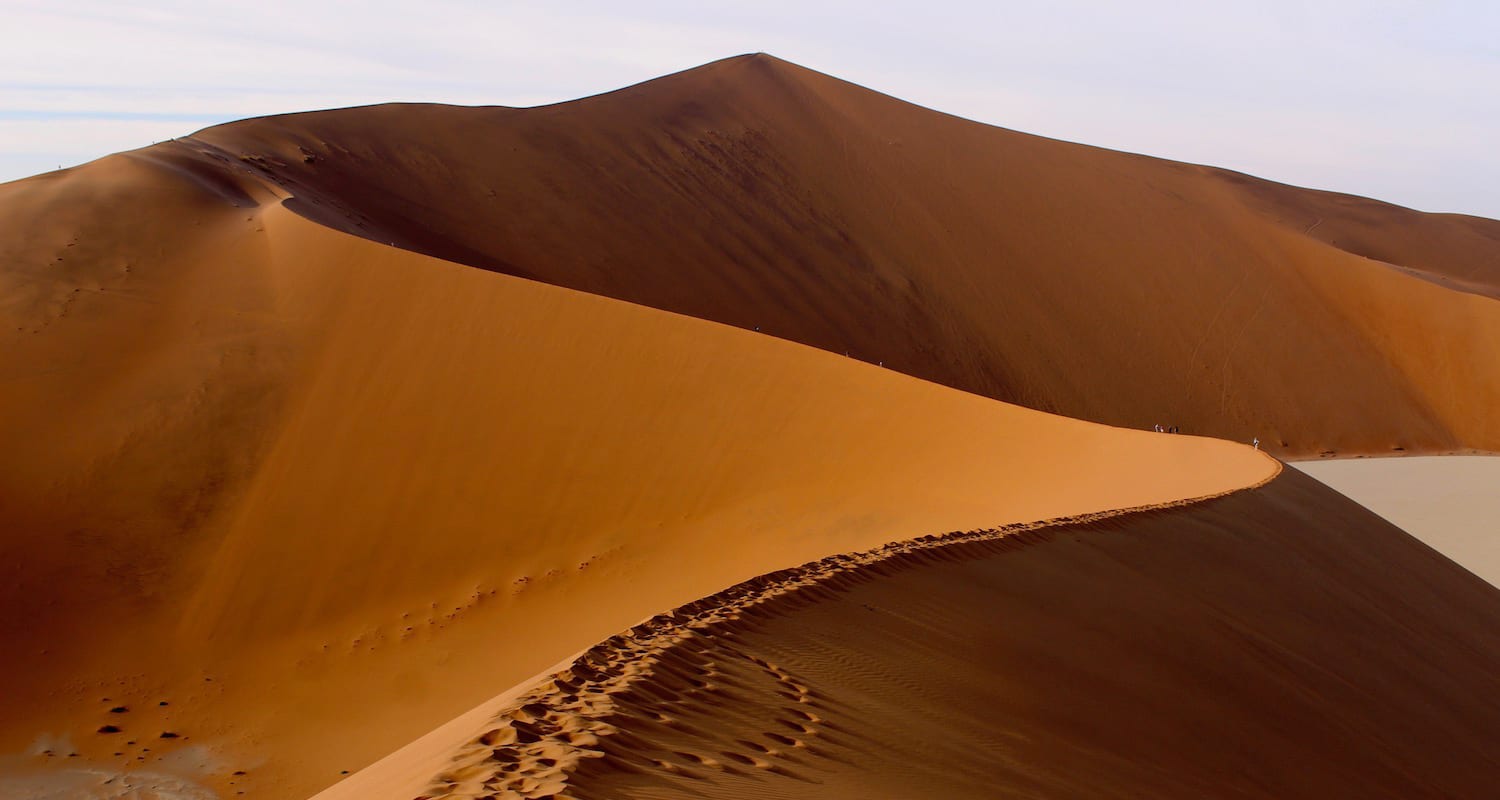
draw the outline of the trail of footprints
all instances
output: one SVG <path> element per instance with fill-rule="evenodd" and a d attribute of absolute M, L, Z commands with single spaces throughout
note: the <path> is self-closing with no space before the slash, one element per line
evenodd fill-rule
<path fill-rule="evenodd" d="M 764 770 L 788 774 L 781 765 L 809 752 L 826 727 L 814 689 L 777 665 L 734 647 L 735 631 L 746 626 L 746 618 L 773 612 L 756 606 L 814 601 L 814 597 L 874 578 L 886 561 L 960 557 L 958 551 L 936 552 L 954 545 L 991 542 L 997 547 L 1020 547 L 1051 536 L 1044 528 L 1086 524 L 1130 513 L 1183 506 L 1230 494 L 1226 492 L 1201 498 L 902 541 L 860 553 L 836 555 L 795 568 L 764 575 L 649 620 L 592 647 L 563 670 L 533 688 L 493 719 L 485 731 L 458 749 L 449 764 L 416 800 L 585 800 L 568 781 L 593 762 L 602 767 L 640 771 L 656 770 L 684 777 L 705 777 L 712 771 Z M 708 744 L 718 738 L 693 727 L 689 718 L 757 690 L 745 683 L 771 681 L 770 690 L 780 698 L 770 730 L 732 741 L 738 747 L 707 752 L 662 749 L 657 742 L 665 738 Z M 651 726 L 668 727 L 676 736 L 651 736 Z"/>
<path fill-rule="evenodd" d="M 490 798 L 566 798 L 567 779 L 587 759 L 629 758 L 636 752 L 652 753 L 637 765 L 695 778 L 700 770 L 724 770 L 736 766 L 775 770 L 774 760 L 807 746 L 806 739 L 817 735 L 822 718 L 813 710 L 814 690 L 775 664 L 719 645 L 711 651 L 712 636 L 706 630 L 738 618 L 739 604 L 705 612 L 685 620 L 676 614 L 653 619 L 588 651 L 569 667 L 533 689 L 513 707 L 498 715 L 487 730 L 463 746 L 421 799 Z M 661 725 L 690 735 L 694 730 L 675 713 L 714 703 L 714 696 L 745 690 L 744 681 L 720 670 L 721 663 L 706 656 L 737 658 L 754 665 L 788 706 L 774 720 L 780 729 L 762 732 L 758 740 L 738 740 L 739 749 L 708 753 L 673 751 L 670 758 L 658 758 L 651 747 L 638 747 L 640 725 Z"/>

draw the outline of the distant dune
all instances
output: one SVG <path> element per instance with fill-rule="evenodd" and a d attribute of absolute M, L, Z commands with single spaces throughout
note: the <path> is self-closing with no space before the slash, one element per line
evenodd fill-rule
<path fill-rule="evenodd" d="M 722 592 L 769 591 L 777 614 L 826 600 L 829 626 L 860 619 L 844 589 L 873 581 L 888 607 L 907 606 L 917 633 L 985 637 L 1021 607 L 999 578 L 985 597 L 956 575 L 950 600 L 974 605 L 945 616 L 897 573 L 849 555 L 879 548 L 885 566 L 972 560 L 980 573 L 1018 544 L 1058 607 L 1056 652 L 1094 666 L 1187 639 L 1093 640 L 1090 632 L 1181 620 L 1180 637 L 1251 637 L 1240 650 L 1184 656 L 1192 664 L 1240 663 L 1254 691 L 1225 680 L 1190 691 L 1191 702 L 1262 703 L 1286 658 L 1350 684 L 1275 683 L 1350 725 L 1392 721 L 1378 702 L 1430 703 L 1411 727 L 1424 741 L 1393 760 L 1463 787 L 1479 758 L 1461 747 L 1445 761 L 1428 750 L 1457 729 L 1494 733 L 1456 697 L 1492 695 L 1493 589 L 1300 476 L 1276 478 L 1280 463 L 1242 443 L 1256 437 L 1278 454 L 1500 449 L 1500 320 L 1494 224 L 1268 184 L 1241 176 L 1025 136 L 927 111 L 762 55 L 733 59 L 600 97 L 532 110 L 386 106 L 252 120 L 0 187 L 0 641 L 0 796 L 303 799 L 378 761 L 331 793 L 494 790 L 486 732 L 526 739 L 556 730 L 470 731 L 584 650 L 605 659 L 609 679 L 646 667 L 649 653 L 614 635 L 662 612 L 639 636 L 676 635 L 695 613 L 725 621 Z M 830 690 L 778 665 L 791 654 L 733 636 L 708 644 L 736 648 L 729 682 L 776 679 L 719 708 L 743 722 L 776 696 Z M 696 768 L 679 752 L 654 765 L 599 760 L 579 791 L 669 797 Z M 1136 583 L 1111 596 L 1071 559 L 1099 529 L 1151 572 L 1175 575 L 1146 603 Z M 838 706 L 881 727 L 847 736 L 885 736 L 923 693 L 921 682 Z M 1167 697 L 1158 673 L 1140 668 L 1078 689 L 1084 698 Z M 1145 506 L 1163 509 L 1065 534 L 995 528 Z M 1173 520 L 1244 555 L 1215 562 L 1141 520 Z M 852 789 L 878 749 L 842 751 L 852 773 L 818 761 L 770 775 L 840 774 Z M 1213 614 L 1181 617 L 1168 605 L 1189 583 L 1223 592 Z M 1260 707 L 1237 717 L 1280 737 L 1305 721 Z M 859 693 L 865 645 L 827 633 Z M 742 773 L 770 754 L 733 756 L 730 724 L 702 733 Z M 930 677 L 949 663 L 894 647 L 881 654 Z M 780 591 L 811 570 L 847 581 L 824 592 Z M 1453 655 L 1452 685 L 1439 689 L 1420 661 Z M 655 729 L 639 733 L 640 754 L 679 746 Z M 543 798 L 557 781 L 528 773 L 519 794 Z M 1074 591 L 1097 600 L 1086 620 L 1065 612 Z M 1283 598 L 1333 603 L 1303 619 Z M 1241 441 L 1150 433 L 1152 423 Z M 979 728 L 986 753 L 1007 752 L 1004 736 Z M 1323 623 L 1349 626 L 1315 653 Z M 1362 640 L 1385 661 L 1354 666 Z M 1416 679 L 1393 690 L 1404 652 Z M 983 540 L 909 540 L 970 530 Z M 1036 749 L 1061 729 L 1035 726 Z M 1165 509 L 1239 491 L 1221 502 Z"/>
<path fill-rule="evenodd" d="M 161 150 L 230 175 L 278 186 L 299 212 L 335 228 L 437 257 L 770 333 L 990 397 L 1075 417 L 1149 430 L 1155 423 L 1244 442 L 1257 437 L 1279 456 L 1500 449 L 1500 221 L 1414 211 L 1357 197 L 1298 189 L 1229 172 L 1044 139 L 947 116 L 766 56 L 738 57 L 586 100 L 533 109 L 393 105 L 255 119 L 210 129 Z"/>

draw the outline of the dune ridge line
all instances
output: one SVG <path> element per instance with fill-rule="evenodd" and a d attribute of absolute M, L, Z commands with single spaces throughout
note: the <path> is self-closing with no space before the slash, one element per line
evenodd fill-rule
<path fill-rule="evenodd" d="M 898 569 L 917 564 L 919 555 L 963 545 L 1000 542 L 1022 546 L 1038 542 L 1035 535 L 1057 527 L 1087 524 L 1122 516 L 1185 507 L 1264 487 L 1280 475 L 1285 465 L 1266 454 L 1275 471 L 1253 484 L 1197 497 L 928 536 L 893 542 L 868 550 L 830 556 L 795 567 L 766 573 L 653 617 L 589 648 L 560 670 L 502 708 L 480 734 L 459 747 L 449 763 L 414 800 L 455 800 L 479 797 L 538 800 L 568 798 L 569 778 L 586 760 L 608 755 L 600 746 L 603 737 L 631 735 L 608 722 L 616 708 L 615 697 L 630 692 L 637 682 L 655 675 L 654 667 L 671 668 L 676 651 L 694 641 L 713 640 L 720 651 L 751 659 L 785 685 L 787 697 L 800 705 L 811 704 L 811 689 L 770 662 L 739 652 L 716 636 L 734 630 L 744 613 L 752 608 L 807 598 L 810 591 L 835 591 L 849 583 L 875 579 L 868 573 L 878 565 Z M 809 709 L 798 709 L 802 734 L 815 737 L 821 718 Z M 748 766 L 776 770 L 774 763 L 757 758 Z M 674 767 L 664 761 L 657 766 L 670 772 Z M 792 747 L 806 746 L 797 739 L 789 739 Z"/>

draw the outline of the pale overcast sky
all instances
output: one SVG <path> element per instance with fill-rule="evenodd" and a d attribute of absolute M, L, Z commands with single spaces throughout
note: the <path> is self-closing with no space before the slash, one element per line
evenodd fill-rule
<path fill-rule="evenodd" d="M 19 178 L 247 116 L 396 100 L 532 106 L 597 93 L 734 54 L 761 50 L 923 105 L 996 125 L 1096 145 L 1236 169 L 1284 182 L 1357 193 L 1427 210 L 1500 215 L 1500 2 L 1407 2 L 1403 1 L 1267 2 L 944 2 L 637 2 L 519 3 L 460 0 L 338 2 L 261 0 L 231 4 L 199 0 L 0 0 L 0 181 Z"/>

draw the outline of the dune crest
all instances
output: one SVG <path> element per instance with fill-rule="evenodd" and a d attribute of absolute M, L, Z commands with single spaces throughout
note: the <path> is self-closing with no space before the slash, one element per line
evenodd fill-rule
<path fill-rule="evenodd" d="M 648 620 L 595 645 L 543 680 L 517 686 L 462 717 L 463 725 L 445 726 L 318 795 L 315 800 L 354 798 L 455 798 L 510 792 L 522 797 L 545 797 L 570 792 L 574 773 L 589 771 L 587 760 L 607 757 L 637 744 L 628 728 L 641 720 L 625 709 L 657 691 L 640 692 L 639 685 L 665 680 L 672 703 L 692 701 L 693 696 L 717 689 L 711 664 L 698 678 L 686 678 L 676 668 L 776 611 L 811 604 L 916 563 L 961 559 L 968 546 L 1020 547 L 1036 541 L 1036 532 L 1060 526 L 1085 525 L 1124 515 L 1189 506 L 1223 496 L 1228 493 L 967 532 L 923 536 L 856 553 L 846 553 L 757 577 Z M 777 681 L 777 695 L 796 704 L 812 704 L 812 690 L 772 664 L 750 656 L 750 661 Z M 812 735 L 821 718 L 799 705 L 780 724 Z M 751 753 L 730 758 L 739 764 L 774 770 L 773 764 Z M 766 735 L 778 743 L 801 748 L 807 745 L 775 731 Z M 658 710 L 647 715 L 660 724 L 675 725 L 674 718 Z M 711 758 L 694 757 L 695 766 L 724 767 Z M 655 765 L 675 775 L 684 772 L 678 765 L 660 762 Z M 1273 480 L 1279 469 L 1255 485 L 1231 491 L 1253 490 Z M 779 752 L 760 746 L 760 755 L 775 755 Z"/>
<path fill-rule="evenodd" d="M 4 412 L 25 423 L 6 428 L 4 563 L 28 566 L 4 587 L 6 645 L 31 657 L 3 665 L 18 700 L 0 725 L 0 748 L 64 770 L 68 754 L 38 741 L 63 741 L 87 769 L 172 769 L 225 795 L 304 797 L 551 664 L 640 620 L 759 574 L 914 536 L 1206 495 L 1257 482 L 1276 464 L 1240 444 L 1111 428 L 1052 416 L 941 387 L 866 363 L 745 331 L 433 259 L 331 230 L 290 212 L 264 184 L 225 184 L 148 150 L 0 192 L 10 212 L 35 221 L 28 236 L 3 242 L 14 301 L 7 309 Z M 69 214 L 24 216 L 49 204 Z M 128 196 L 141 205 L 104 214 Z"/>
<path fill-rule="evenodd" d="M 1300 474 L 1286 473 L 1256 489 L 1201 503 L 1090 518 L 896 549 L 877 561 L 820 565 L 725 594 L 724 606 L 682 609 L 606 641 L 475 732 L 425 790 L 357 775 L 317 799 L 427 797 L 685 798 L 927 796 L 987 798 L 1007 794 L 1049 797 L 1466 797 L 1486 794 L 1497 764 L 1487 744 L 1500 734 L 1496 700 L 1500 593 L 1399 531 Z"/>

